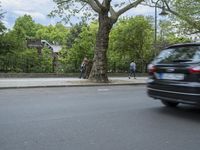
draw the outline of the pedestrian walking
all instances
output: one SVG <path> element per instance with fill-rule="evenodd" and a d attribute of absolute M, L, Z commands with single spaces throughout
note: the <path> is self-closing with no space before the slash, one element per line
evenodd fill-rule
<path fill-rule="evenodd" d="M 136 68 L 136 64 L 133 60 L 130 64 L 129 73 L 129 80 L 133 74 L 134 78 L 135 80 L 136 78 L 136 73 L 135 75 Z"/>

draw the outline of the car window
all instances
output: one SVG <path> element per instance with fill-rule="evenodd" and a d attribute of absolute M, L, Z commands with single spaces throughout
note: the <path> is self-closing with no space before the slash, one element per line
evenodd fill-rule
<path fill-rule="evenodd" d="M 183 47 L 177 47 L 166 49 L 160 52 L 160 54 L 154 59 L 154 63 L 174 63 L 179 62 L 183 63 L 196 62 L 200 61 L 200 46 L 185 46 Z"/>

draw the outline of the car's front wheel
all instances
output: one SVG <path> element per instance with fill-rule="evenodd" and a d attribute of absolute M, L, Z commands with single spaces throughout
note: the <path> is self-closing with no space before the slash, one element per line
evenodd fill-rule
<path fill-rule="evenodd" d="M 160 101 L 166 106 L 169 107 L 176 107 L 179 103 L 178 102 L 174 102 L 163 100 Z"/>

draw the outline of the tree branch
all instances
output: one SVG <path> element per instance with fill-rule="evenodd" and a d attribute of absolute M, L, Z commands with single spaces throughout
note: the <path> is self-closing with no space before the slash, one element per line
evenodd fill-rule
<path fill-rule="evenodd" d="M 108 9 L 109 11 L 110 7 L 111 0 L 104 0 L 103 2 L 103 6 L 107 9 Z"/>
<path fill-rule="evenodd" d="M 110 6 L 110 10 L 111 18 L 114 22 L 116 22 L 118 18 L 117 14 L 113 8 L 114 7 Z"/>
<path fill-rule="evenodd" d="M 101 10 L 105 9 L 101 3 L 100 4 L 99 0 L 94 0 L 96 4 Z"/>
<path fill-rule="evenodd" d="M 78 13 L 88 4 L 84 4 L 77 12 Z"/>
<path fill-rule="evenodd" d="M 197 22 L 192 20 L 187 17 L 184 16 L 180 14 L 175 11 L 173 11 L 165 0 L 162 1 L 166 4 L 167 8 L 167 12 L 168 11 L 174 15 L 187 22 L 187 23 L 200 31 L 200 27 Z"/>
<path fill-rule="evenodd" d="M 138 0 L 136 1 L 132 3 L 131 3 L 118 11 L 117 14 L 118 17 L 125 12 L 129 10 L 134 7 L 135 7 L 140 4 L 140 3 L 144 1 L 145 0 Z"/>
<path fill-rule="evenodd" d="M 82 2 L 84 2 L 91 6 L 94 11 L 98 13 L 99 13 L 102 11 L 100 10 L 104 8 L 102 4 L 98 1 L 100 0 L 82 0 Z M 55 3 L 56 1 L 57 5 L 62 5 L 62 4 L 70 2 L 72 0 L 64 0 L 60 1 L 56 0 Z"/>
<path fill-rule="evenodd" d="M 85 2 L 89 4 L 92 8 L 92 9 L 98 13 L 102 12 L 101 11 L 101 8 L 99 7 L 95 1 L 96 1 L 100 2 L 97 0 L 85 0 Z"/>
<path fill-rule="evenodd" d="M 67 3 L 71 0 L 65 0 L 61 1 L 54 1 L 58 4 L 56 5 L 61 5 L 65 3 Z"/>

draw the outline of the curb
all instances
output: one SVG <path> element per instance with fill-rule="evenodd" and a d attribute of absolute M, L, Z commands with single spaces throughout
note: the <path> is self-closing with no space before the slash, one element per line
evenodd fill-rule
<path fill-rule="evenodd" d="M 90 84 L 79 84 L 63 85 L 51 85 L 37 86 L 38 85 L 34 86 L 20 86 L 4 87 L 0 87 L 0 90 L 7 89 L 16 89 L 31 88 L 48 88 L 63 87 L 87 87 L 102 86 L 122 86 L 135 85 L 137 86 L 142 85 L 146 85 L 146 83 L 94 83 L 94 84 L 92 83 Z"/>

